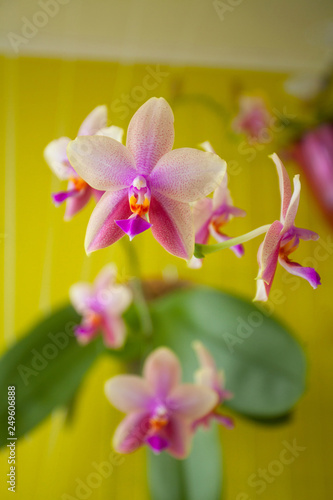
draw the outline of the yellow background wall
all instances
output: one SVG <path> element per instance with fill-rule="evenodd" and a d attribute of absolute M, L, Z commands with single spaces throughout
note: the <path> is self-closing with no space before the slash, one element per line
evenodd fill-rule
<path fill-rule="evenodd" d="M 0 199 L 1 213 L 0 234 L 2 297 L 0 309 L 4 330 L 1 346 L 4 350 L 44 313 L 66 300 L 69 286 L 80 279 L 91 280 L 105 263 L 115 260 L 123 277 L 129 274 L 129 264 L 120 243 L 86 258 L 83 247 L 84 234 L 93 203 L 71 222 L 63 223 L 63 209 L 52 206 L 50 194 L 61 187 L 43 161 L 42 152 L 47 142 L 61 135 L 75 136 L 82 120 L 95 106 L 104 103 L 110 105 L 137 86 L 143 87 L 147 70 L 145 65 L 126 66 L 99 62 L 80 62 L 21 58 L 16 60 L 0 58 L 0 162 L 1 166 Z M 323 286 L 316 291 L 299 279 L 290 281 L 280 269 L 273 287 L 282 291 L 282 303 L 271 305 L 277 315 L 294 331 L 305 347 L 309 362 L 308 391 L 298 406 L 290 423 L 276 428 L 260 426 L 237 416 L 235 431 L 221 430 L 225 463 L 225 500 L 243 500 L 257 498 L 254 489 L 247 484 L 249 476 L 278 458 L 283 446 L 282 441 L 295 442 L 306 448 L 258 498 L 265 500 L 332 499 L 331 469 L 333 461 L 332 430 L 332 333 L 333 247 L 317 255 L 319 243 L 303 242 L 297 256 L 300 263 L 309 255 L 316 259 Z M 175 115 L 176 147 L 194 147 L 208 138 L 220 155 L 234 166 L 238 162 L 238 173 L 230 176 L 230 184 L 236 205 L 248 211 L 246 219 L 235 220 L 228 228 L 230 235 L 237 235 L 278 218 L 280 201 L 277 178 L 273 164 L 267 157 L 284 133 L 273 133 L 273 140 L 251 161 L 238 151 L 238 142 L 232 139 L 214 101 L 234 113 L 234 90 L 241 86 L 244 91 L 253 92 L 264 89 L 271 108 L 300 116 L 302 111 L 297 101 L 285 95 L 282 86 L 285 75 L 240 71 L 163 67 L 168 74 L 147 96 L 164 96 L 173 106 Z M 37 429 L 19 443 L 17 450 L 17 496 L 25 500 L 62 499 L 65 493 L 74 497 L 77 477 L 84 481 L 94 469 L 92 463 L 106 460 L 110 452 L 110 438 L 120 416 L 107 402 L 103 393 L 103 382 L 120 369 L 110 358 L 98 361 L 85 381 L 72 427 L 63 428 L 64 413 L 56 412 Z M 207 257 L 202 271 L 187 270 L 186 264 L 166 253 L 147 232 L 134 240 L 140 259 L 143 277 L 160 277 L 178 272 L 180 277 L 214 286 L 252 298 L 255 290 L 256 254 L 260 239 L 247 243 L 245 257 L 239 261 L 229 250 Z M 146 499 L 145 453 L 141 451 L 126 458 L 89 498 L 94 499 Z M 307 186 L 303 181 L 301 203 L 296 225 L 317 230 L 325 243 L 332 241 L 330 230 L 315 206 Z M 109 123 L 126 127 L 133 112 L 144 102 L 137 99 L 126 118 L 116 110 Z M 7 469 L 7 451 L 0 453 L 2 498 L 9 498 L 4 479 Z M 298 167 L 287 164 L 291 176 L 298 171 Z M 188 98 L 174 99 L 181 94 Z"/>

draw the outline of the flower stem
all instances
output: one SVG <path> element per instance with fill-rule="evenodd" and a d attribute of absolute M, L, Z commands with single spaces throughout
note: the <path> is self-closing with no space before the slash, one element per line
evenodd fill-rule
<path fill-rule="evenodd" d="M 207 255 L 218 251 L 224 249 L 232 247 L 243 243 L 255 238 L 260 235 L 267 232 L 270 226 L 270 224 L 259 227 L 259 228 L 245 234 L 225 241 L 220 243 L 210 245 L 196 244 L 195 245 L 194 257 L 199 258 L 203 258 Z"/>
<path fill-rule="evenodd" d="M 149 309 L 144 293 L 142 285 L 141 271 L 140 264 L 137 252 L 136 253 L 135 245 L 126 238 L 122 238 L 121 241 L 126 252 L 128 258 L 131 277 L 132 288 L 135 302 L 140 320 L 142 330 L 147 337 L 151 336 L 153 331 L 153 327 Z"/>

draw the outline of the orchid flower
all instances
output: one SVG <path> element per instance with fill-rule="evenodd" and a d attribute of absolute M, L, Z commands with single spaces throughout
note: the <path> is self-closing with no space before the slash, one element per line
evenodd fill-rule
<path fill-rule="evenodd" d="M 218 242 L 222 242 L 231 239 L 224 232 L 225 225 L 234 217 L 242 217 L 246 215 L 245 211 L 233 206 L 233 202 L 228 187 L 228 178 L 226 172 L 222 181 L 215 191 L 212 198 L 204 198 L 196 202 L 193 206 L 193 210 L 195 233 L 195 243 L 207 245 L 210 235 Z M 244 248 L 241 244 L 230 247 L 237 257 L 242 257 L 244 254 Z M 188 266 L 199 269 L 202 265 L 202 259 L 198 259 L 193 256 Z M 214 153 L 214 150 L 208 141 L 200 145 L 207 151 Z"/>
<path fill-rule="evenodd" d="M 261 136 L 264 130 L 268 128 L 270 124 L 271 117 L 262 98 L 251 96 L 242 96 L 239 101 L 240 110 L 238 115 L 234 119 L 232 123 L 232 127 L 236 133 L 245 133 L 251 142 L 261 142 Z"/>
<path fill-rule="evenodd" d="M 106 191 L 92 213 L 87 230 L 85 246 L 88 253 L 111 245 L 126 234 L 131 238 L 150 228 L 156 240 L 170 253 L 187 260 L 191 258 L 194 248 L 194 229 L 190 204 L 213 191 L 221 181 L 226 167 L 225 162 L 216 155 L 189 148 L 172 150 L 174 139 L 173 112 L 167 102 L 162 98 L 152 98 L 139 108 L 132 118 L 128 128 L 126 146 L 108 137 L 79 137 L 68 145 L 67 151 L 70 162 L 78 173 L 88 184 L 97 189 Z"/>
<path fill-rule="evenodd" d="M 311 285 L 314 288 L 321 284 L 319 275 L 313 268 L 307 267 L 303 267 L 299 264 L 290 260 L 289 255 L 297 249 L 299 244 L 300 240 L 317 240 L 319 237 L 317 233 L 306 229 L 295 227 L 294 223 L 299 203 L 301 186 L 298 174 L 294 178 L 294 192 L 292 192 L 290 181 L 286 169 L 275 152 L 271 157 L 276 166 L 279 178 L 281 197 L 282 200 L 280 220 L 275 222 L 269 227 L 264 240 L 260 246 L 258 252 L 259 273 L 257 279 L 257 292 L 255 300 L 262 301 L 266 301 L 269 295 L 278 262 L 291 274 L 305 278 Z"/>
<path fill-rule="evenodd" d="M 193 343 L 193 347 L 196 353 L 201 368 L 195 372 L 195 380 L 198 385 L 210 388 L 215 391 L 218 397 L 217 404 L 210 412 L 194 422 L 194 429 L 201 425 L 205 427 L 209 427 L 211 420 L 215 420 L 228 428 L 234 428 L 233 419 L 221 414 L 218 410 L 218 407 L 223 404 L 224 401 L 232 398 L 234 395 L 225 389 L 225 379 L 223 370 L 218 372 L 214 359 L 202 343 L 197 341 Z"/>
<path fill-rule="evenodd" d="M 124 343 L 126 335 L 126 327 L 121 315 L 128 307 L 132 300 L 132 294 L 129 287 L 115 283 L 115 280 L 117 271 L 114 265 L 109 264 L 103 268 L 95 280 L 93 285 L 84 282 L 73 285 L 70 289 L 70 297 L 72 304 L 75 309 L 82 317 L 82 321 L 80 325 L 76 327 L 75 333 L 80 343 L 85 344 L 91 341 L 100 332 L 102 333 L 105 345 L 110 348 L 120 348 Z"/>
<path fill-rule="evenodd" d="M 211 411 L 217 405 L 218 397 L 213 390 L 207 387 L 181 383 L 181 366 L 179 360 L 171 350 L 161 347 L 152 352 L 146 359 L 143 370 L 143 377 L 131 375 L 119 375 L 106 382 L 105 391 L 107 397 L 113 406 L 127 415 L 117 428 L 113 440 L 113 446 L 118 453 L 129 453 L 146 444 L 156 453 L 166 450 L 170 454 L 177 458 L 185 458 L 189 453 L 193 429 L 193 423 Z"/>
<path fill-rule="evenodd" d="M 53 201 L 57 206 L 67 200 L 66 205 L 65 220 L 69 220 L 87 204 L 93 195 L 97 201 L 101 198 L 103 191 L 94 189 L 79 176 L 71 165 L 68 159 L 66 149 L 71 140 L 67 137 L 61 137 L 48 144 L 44 151 L 44 157 L 50 168 L 60 180 L 68 180 L 68 186 L 67 190 L 53 194 Z M 107 110 L 106 106 L 98 106 L 89 114 L 83 122 L 78 132 L 78 136 L 105 135 L 121 142 L 123 133 L 122 129 L 116 126 L 106 127 L 107 123 Z"/>

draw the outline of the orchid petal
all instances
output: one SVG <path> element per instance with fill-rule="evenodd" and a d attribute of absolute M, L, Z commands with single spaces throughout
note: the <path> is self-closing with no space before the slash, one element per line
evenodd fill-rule
<path fill-rule="evenodd" d="M 54 140 L 48 144 L 44 150 L 44 156 L 45 160 L 51 169 L 57 177 L 61 180 L 66 180 L 74 174 L 75 176 L 75 173 L 68 160 L 66 151 L 67 147 L 71 140 L 67 137 L 61 137 L 61 138 Z"/>
<path fill-rule="evenodd" d="M 95 136 L 78 137 L 69 143 L 67 150 L 68 157 L 71 164 L 80 177 L 86 181 L 91 186 L 96 189 L 105 191 L 108 190 L 115 191 L 130 186 L 136 174 L 133 156 L 127 148 L 117 141 L 108 137 L 95 135 Z"/>
<path fill-rule="evenodd" d="M 235 425 L 233 420 L 232 419 L 232 418 L 220 414 L 215 412 L 213 415 L 213 416 L 219 423 L 223 425 L 228 429 L 233 429 Z"/>
<path fill-rule="evenodd" d="M 182 148 L 171 151 L 163 156 L 157 163 L 150 176 L 150 182 L 153 192 L 158 192 L 174 200 L 184 202 L 194 202 L 214 191 L 221 182 L 226 170 L 226 163 L 220 157 L 213 153 L 209 153 L 190 148 Z"/>
<path fill-rule="evenodd" d="M 204 198 L 197 201 L 193 206 L 193 215 L 195 235 L 195 242 L 201 244 L 207 244 L 209 237 L 209 226 L 211 218 L 213 212 L 212 207 L 212 199 L 208 198 Z"/>
<path fill-rule="evenodd" d="M 203 264 L 203 259 L 201 259 L 197 258 L 193 255 L 191 259 L 188 262 L 188 267 L 191 269 L 201 269 Z"/>
<path fill-rule="evenodd" d="M 168 452 L 169 453 L 176 458 L 181 459 L 186 458 L 190 452 L 190 448 L 192 436 L 191 429 L 187 421 L 180 417 L 172 416 L 168 424 L 165 429 L 165 437 L 169 443 Z"/>
<path fill-rule="evenodd" d="M 299 238 L 305 241 L 310 240 L 316 241 L 319 239 L 319 235 L 313 231 L 301 228 L 295 227 L 294 230 L 295 235 Z"/>
<path fill-rule="evenodd" d="M 287 212 L 292 196 L 292 192 L 290 180 L 287 172 L 283 164 L 280 159 L 276 153 L 275 153 L 270 156 L 274 163 L 275 163 L 279 179 L 279 183 L 281 196 L 281 213 L 280 218 L 282 222 L 284 222 Z"/>
<path fill-rule="evenodd" d="M 295 219 L 297 212 L 299 204 L 300 196 L 301 184 L 299 179 L 299 175 L 295 175 L 293 180 L 294 184 L 294 191 L 289 204 L 285 217 L 283 231 L 284 233 L 288 231 L 294 224 Z"/>
<path fill-rule="evenodd" d="M 97 203 L 99 201 L 105 192 L 106 191 L 97 190 L 93 188 L 90 188 L 94 197 Z"/>
<path fill-rule="evenodd" d="M 86 185 L 86 187 L 79 191 L 76 196 L 71 197 L 67 199 L 64 220 L 68 221 L 75 215 L 85 207 L 88 203 L 91 197 L 92 192 L 90 187 Z M 69 183 L 69 189 L 71 184 Z"/>
<path fill-rule="evenodd" d="M 206 141 L 202 143 L 198 145 L 207 152 L 215 153 L 215 151 L 212 146 L 210 142 L 209 141 Z"/>
<path fill-rule="evenodd" d="M 96 134 L 102 128 L 106 127 L 107 123 L 107 108 L 104 104 L 96 107 L 85 119 L 81 125 L 77 136 L 91 136 Z"/>
<path fill-rule="evenodd" d="M 194 342 L 193 342 L 192 346 L 196 354 L 199 361 L 201 367 L 209 368 L 215 370 L 216 368 L 216 364 L 214 359 L 210 353 L 204 346 L 201 342 L 197 341 L 196 341 Z"/>
<path fill-rule="evenodd" d="M 149 416 L 146 411 L 135 411 L 137 412 L 132 412 L 124 418 L 117 428 L 113 438 L 113 448 L 119 453 L 131 453 L 143 445 L 149 432 Z"/>
<path fill-rule="evenodd" d="M 150 354 L 145 362 L 144 369 L 144 376 L 154 393 L 159 397 L 166 397 L 172 389 L 178 385 L 181 379 L 181 367 L 178 359 L 170 349 L 161 347 L 157 349 L 151 354 Z"/>
<path fill-rule="evenodd" d="M 125 233 L 119 228 L 115 222 L 116 219 L 128 218 L 131 214 L 131 212 L 128 201 L 128 189 L 114 192 L 106 192 L 96 206 L 90 218 L 87 229 L 85 244 L 86 252 L 89 253 L 94 251 L 111 245 L 123 237 Z"/>
<path fill-rule="evenodd" d="M 109 127 L 103 128 L 98 131 L 96 135 L 99 135 L 106 136 L 118 141 L 118 142 L 122 143 L 122 142 L 124 131 L 121 127 L 115 126 L 114 125 Z"/>
<path fill-rule="evenodd" d="M 117 274 L 117 268 L 115 264 L 110 263 L 104 266 L 95 279 L 94 284 L 94 292 L 97 293 L 106 289 L 113 285 L 115 282 Z"/>
<path fill-rule="evenodd" d="M 213 196 L 213 210 L 215 210 L 224 205 L 231 205 L 231 207 L 233 203 L 228 186 L 228 178 L 227 174 L 225 174 L 220 184 L 215 190 Z"/>
<path fill-rule="evenodd" d="M 213 409 L 218 403 L 218 396 L 212 389 L 202 386 L 196 386 L 192 384 L 183 384 L 172 390 L 167 401 L 167 406 L 174 415 L 176 415 L 194 420 L 202 417 L 206 414 L 213 410 Z"/>
<path fill-rule="evenodd" d="M 171 150 L 174 142 L 174 128 L 173 124 L 174 120 L 173 113 L 168 103 L 162 98 L 155 97 L 150 99 L 138 109 L 132 118 L 128 127 L 126 144 L 128 148 L 133 154 L 137 168 L 140 174 L 149 175 L 152 170 L 158 161 L 163 155 Z"/>
<path fill-rule="evenodd" d="M 70 300 L 72 304 L 76 311 L 80 314 L 84 314 L 87 310 L 87 302 L 90 298 L 92 294 L 92 288 L 90 284 L 82 282 L 80 282 L 71 286 L 69 292 Z"/>
<path fill-rule="evenodd" d="M 110 348 L 117 349 L 121 348 L 124 344 L 126 337 L 127 332 L 125 323 L 121 317 L 109 314 L 104 316 L 102 324 L 103 330 L 103 336 L 105 345 Z"/>
<path fill-rule="evenodd" d="M 108 399 L 111 403 L 114 406 L 119 410 L 125 413 L 138 410 L 149 409 L 149 405 L 152 397 L 152 394 L 146 381 L 139 376 L 131 375 L 118 375 L 107 381 L 105 385 L 105 393 Z"/>
<path fill-rule="evenodd" d="M 151 199 L 149 214 L 149 218 L 152 225 L 152 233 L 155 238 L 167 251 L 176 256 L 188 260 L 192 257 L 194 249 L 194 233 L 192 213 L 190 207 L 187 203 L 177 202 L 159 194 L 158 198 L 153 196 Z"/>
<path fill-rule="evenodd" d="M 321 284 L 321 280 L 319 274 L 313 268 L 309 267 L 304 267 L 297 263 L 290 260 L 286 258 L 279 258 L 279 263 L 291 274 L 306 279 L 315 290 Z"/>
<path fill-rule="evenodd" d="M 258 279 L 256 283 L 257 289 L 255 298 L 252 300 L 257 301 L 267 301 L 272 284 L 272 279 L 269 284 L 265 283 L 262 279 Z"/>
<path fill-rule="evenodd" d="M 231 239 L 230 237 L 222 233 L 217 232 L 211 224 L 209 227 L 210 234 L 214 237 L 217 242 L 222 242 Z M 243 256 L 245 252 L 244 247 L 244 246 L 240 244 L 230 247 L 230 248 L 235 254 L 239 258 Z"/>
<path fill-rule="evenodd" d="M 258 252 L 259 269 L 259 273 L 258 278 L 264 280 L 268 284 L 271 282 L 274 276 L 277 264 L 280 246 L 281 239 L 282 237 L 281 233 L 283 226 L 280 221 L 275 221 L 269 228 L 264 239 L 263 243 Z"/>

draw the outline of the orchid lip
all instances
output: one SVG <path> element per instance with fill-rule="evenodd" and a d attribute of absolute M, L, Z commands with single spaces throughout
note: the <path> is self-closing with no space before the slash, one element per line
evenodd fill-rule
<path fill-rule="evenodd" d="M 79 190 L 78 192 L 77 189 L 71 189 L 73 190 L 65 191 L 61 191 L 57 193 L 53 193 L 52 196 L 53 201 L 56 206 L 58 206 L 71 197 L 76 196 L 79 194 Z"/>
<path fill-rule="evenodd" d="M 144 218 L 137 214 L 133 214 L 130 218 L 121 220 L 116 220 L 115 222 L 119 228 L 123 230 L 127 234 L 131 240 L 136 236 L 149 229 L 152 227 L 152 224 L 150 223 Z"/>

